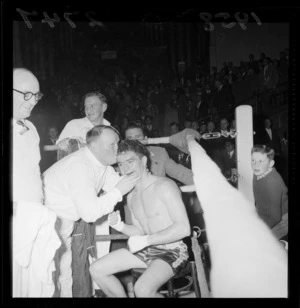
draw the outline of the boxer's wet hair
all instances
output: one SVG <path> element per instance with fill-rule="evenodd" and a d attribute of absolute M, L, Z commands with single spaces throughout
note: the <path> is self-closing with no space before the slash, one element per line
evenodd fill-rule
<path fill-rule="evenodd" d="M 268 159 L 270 160 L 274 160 L 275 153 L 274 149 L 271 148 L 266 145 L 254 145 L 251 151 L 251 154 L 255 153 L 253 152 L 258 152 L 264 154 L 266 154 Z"/>
<path fill-rule="evenodd" d="M 118 134 L 119 138 L 120 136 L 120 132 L 119 134 L 118 130 L 111 126 L 103 125 L 99 125 L 95 126 L 87 132 L 86 137 L 86 142 L 88 145 L 92 143 L 91 142 L 95 141 L 98 137 L 100 137 L 103 131 L 108 129 L 113 131 Z"/>
<path fill-rule="evenodd" d="M 150 156 L 150 152 L 147 147 L 137 140 L 132 140 L 127 139 L 123 140 L 119 143 L 118 148 L 117 155 L 121 154 L 125 154 L 125 153 L 130 151 L 135 153 L 135 154 L 141 158 L 144 156 L 148 157 L 147 158 L 147 166 L 148 170 L 151 170 L 151 163 Z"/>

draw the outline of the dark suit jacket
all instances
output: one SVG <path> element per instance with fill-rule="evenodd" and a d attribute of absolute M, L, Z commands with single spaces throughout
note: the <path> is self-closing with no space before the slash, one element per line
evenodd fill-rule
<path fill-rule="evenodd" d="M 265 72 L 263 67 L 261 71 L 260 70 L 258 81 L 259 79 L 259 85 L 261 90 L 267 89 L 271 89 L 277 86 L 279 78 L 279 77 L 278 73 L 276 69 L 273 65 L 269 64 Z"/>
<path fill-rule="evenodd" d="M 233 96 L 231 88 L 228 86 L 223 85 L 222 89 L 219 91 L 214 92 L 212 100 L 212 106 L 218 109 L 219 110 L 225 109 L 229 109 L 233 107 L 234 105 L 234 96 Z"/>
<path fill-rule="evenodd" d="M 160 147 L 156 146 L 150 146 L 146 147 L 150 150 L 151 167 L 151 171 L 153 175 L 160 176 L 165 176 L 167 175 L 176 180 L 186 185 L 193 185 L 193 175 L 192 171 L 185 167 L 181 165 L 176 163 L 175 161 L 170 158 L 165 148 Z"/>
<path fill-rule="evenodd" d="M 229 177 L 230 177 L 232 168 L 237 168 L 236 153 L 235 149 L 232 156 L 231 159 L 229 155 L 224 149 L 221 154 L 221 158 L 220 163 L 221 161 L 221 165 L 220 167 L 222 172 L 226 178 Z"/>
<path fill-rule="evenodd" d="M 262 129 L 261 131 L 256 134 L 258 135 L 254 137 L 255 143 L 258 144 L 266 145 L 270 147 L 274 150 L 276 154 L 280 154 L 281 150 L 280 138 L 278 134 L 277 130 L 271 129 L 272 133 L 272 141 L 269 136 L 269 135 L 266 130 L 267 129 Z"/>

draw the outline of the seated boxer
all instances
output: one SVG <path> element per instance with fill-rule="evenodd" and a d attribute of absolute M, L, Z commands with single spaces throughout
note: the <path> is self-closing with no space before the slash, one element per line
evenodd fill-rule
<path fill-rule="evenodd" d="M 159 288 L 184 267 L 189 257 L 187 247 L 183 242 L 183 238 L 190 235 L 190 226 L 185 207 L 182 201 L 180 191 L 175 183 L 167 178 L 154 176 L 149 172 L 150 154 L 146 147 L 136 140 L 124 140 L 119 145 L 117 160 L 122 175 L 126 177 L 132 174 L 140 175 L 140 179 L 132 191 L 128 195 L 127 200 L 133 225 L 126 224 L 121 220 L 118 212 L 111 213 L 108 218 L 110 226 L 129 236 L 128 248 L 122 248 L 112 252 L 97 260 L 91 265 L 90 270 L 93 279 L 108 297 L 127 297 L 123 286 L 114 274 L 134 268 L 142 268 L 146 269 L 134 285 L 135 297 L 163 297 L 158 292 Z"/>

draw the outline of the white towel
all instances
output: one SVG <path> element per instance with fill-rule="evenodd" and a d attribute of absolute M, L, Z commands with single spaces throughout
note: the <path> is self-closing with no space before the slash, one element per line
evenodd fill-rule
<path fill-rule="evenodd" d="M 61 242 L 56 232 L 54 227 L 56 220 L 56 214 L 40 203 L 21 201 L 18 204 L 16 214 L 13 218 L 13 275 L 13 297 L 52 297 L 55 289 L 52 277 L 52 273 L 55 269 L 54 260 L 55 251 L 60 247 Z"/>

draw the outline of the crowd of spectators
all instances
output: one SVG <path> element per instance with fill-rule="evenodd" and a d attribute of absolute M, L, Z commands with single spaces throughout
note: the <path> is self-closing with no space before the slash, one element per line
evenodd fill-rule
<path fill-rule="evenodd" d="M 144 128 L 146 137 L 155 137 L 168 136 L 185 128 L 194 128 L 203 134 L 212 131 L 220 131 L 222 118 L 228 122 L 228 131 L 230 127 L 229 123 L 234 121 L 234 108 L 240 105 L 249 104 L 253 106 L 255 114 L 266 116 L 270 115 L 274 107 L 287 102 L 288 72 L 288 48 L 279 53 L 279 59 L 272 59 L 262 52 L 257 60 L 253 54 L 249 55 L 248 61 L 240 61 L 240 66 L 234 66 L 232 61 L 224 62 L 222 67 L 219 71 L 213 66 L 210 74 L 204 75 L 196 74 L 193 79 L 186 76 L 159 75 L 152 77 L 147 76 L 145 71 L 127 72 L 120 67 L 114 67 L 109 74 L 106 70 L 105 74 L 97 73 L 96 78 L 92 79 L 93 71 L 92 67 L 88 67 L 83 75 L 73 73 L 56 79 L 48 84 L 45 90 L 47 102 L 44 107 L 44 118 L 39 110 L 32 118 L 41 136 L 47 138 L 46 130 L 55 125 L 59 132 L 69 120 L 83 116 L 82 96 L 89 91 L 99 91 L 107 97 L 108 105 L 106 117 L 120 132 L 123 138 L 127 126 L 132 122 L 139 122 Z M 223 160 L 215 153 L 210 156 L 218 162 Z M 175 161 L 179 162 L 186 158 L 179 155 Z M 207 149 L 209 153 L 214 152 L 209 144 Z M 47 106 L 51 106 L 51 110 L 47 111 Z M 263 120 L 259 121 L 263 129 Z M 279 138 L 286 141 L 283 135 Z M 222 143 L 222 151 L 226 150 Z M 90 76 L 85 79 L 81 76 Z M 48 117 L 51 113 L 53 117 Z"/>

